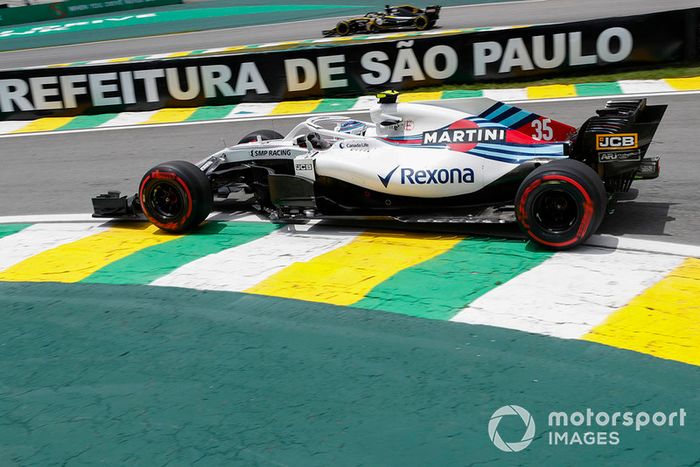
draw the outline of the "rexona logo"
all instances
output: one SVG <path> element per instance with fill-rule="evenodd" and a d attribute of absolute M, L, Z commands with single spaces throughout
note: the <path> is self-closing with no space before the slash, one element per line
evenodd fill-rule
<path fill-rule="evenodd" d="M 291 156 L 293 152 L 289 149 L 268 149 L 264 150 L 251 150 L 251 157 L 265 157 L 286 156 Z"/>
<path fill-rule="evenodd" d="M 638 133 L 628 133 L 626 134 L 596 134 L 596 150 L 625 150 L 638 148 Z"/>
<path fill-rule="evenodd" d="M 400 176 L 399 183 L 403 185 L 416 185 L 435 184 L 439 185 L 448 184 L 474 183 L 474 171 L 470 168 L 444 168 L 416 170 L 412 168 L 405 168 L 397 166 L 383 176 L 378 174 L 378 176 L 384 187 L 388 187 L 392 177 L 396 171 L 400 169 Z"/>
<path fill-rule="evenodd" d="M 506 140 L 506 129 L 471 128 L 466 129 L 449 129 L 423 132 L 423 145 L 434 144 L 470 143 L 487 142 L 502 142 Z"/>

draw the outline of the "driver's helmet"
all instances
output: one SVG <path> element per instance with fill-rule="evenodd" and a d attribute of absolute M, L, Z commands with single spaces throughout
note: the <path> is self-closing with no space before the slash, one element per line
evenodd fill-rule
<path fill-rule="evenodd" d="M 361 121 L 353 120 L 345 120 L 337 125 L 335 129 L 336 132 L 345 133 L 356 135 L 364 136 L 367 129 L 367 125 Z"/>

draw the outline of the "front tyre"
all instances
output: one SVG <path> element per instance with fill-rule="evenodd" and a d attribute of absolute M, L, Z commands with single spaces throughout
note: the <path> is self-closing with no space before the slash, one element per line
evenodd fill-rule
<path fill-rule="evenodd" d="M 347 21 L 342 21 L 336 24 L 336 33 L 340 36 L 346 36 L 350 34 L 352 29 L 350 23 Z"/>
<path fill-rule="evenodd" d="M 140 185 L 139 194 L 142 210 L 149 221 L 159 228 L 172 233 L 178 233 L 193 229 L 203 222 L 212 210 L 213 197 L 208 177 L 194 164 L 184 161 L 174 161 L 161 164 L 149 170 L 143 177 Z"/>
<path fill-rule="evenodd" d="M 519 226 L 534 242 L 555 250 L 562 250 L 575 247 L 591 236 L 598 228 L 605 214 L 607 197 L 603 182 L 591 168 L 579 161 L 567 159 L 544 164 L 529 174 L 521 184 L 516 195 L 515 204 L 516 215 Z"/>

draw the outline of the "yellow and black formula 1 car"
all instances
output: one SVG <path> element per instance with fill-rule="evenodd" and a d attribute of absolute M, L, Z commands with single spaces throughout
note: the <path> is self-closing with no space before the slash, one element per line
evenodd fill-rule
<path fill-rule="evenodd" d="M 427 6 L 424 10 L 411 5 L 404 5 L 394 6 L 386 5 L 384 12 L 371 12 L 361 17 L 352 18 L 340 21 L 333 29 L 323 31 L 323 36 L 344 36 L 359 33 L 370 33 L 400 30 L 426 30 L 434 27 L 438 19 L 441 6 L 437 5 Z"/>

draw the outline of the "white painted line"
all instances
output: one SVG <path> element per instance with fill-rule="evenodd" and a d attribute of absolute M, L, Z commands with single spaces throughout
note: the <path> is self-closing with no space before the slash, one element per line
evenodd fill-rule
<path fill-rule="evenodd" d="M 124 112 L 120 113 L 115 117 L 99 126 L 98 128 L 121 127 L 139 124 L 149 120 L 149 119 L 160 110 L 153 110 L 155 111 L 133 112 Z"/>
<path fill-rule="evenodd" d="M 587 245 L 613 249 L 622 249 L 628 251 L 638 251 L 662 254 L 674 255 L 688 257 L 696 257 L 700 258 L 700 246 L 685 244 L 648 240 L 642 239 L 608 235 L 593 235 L 584 243 Z"/>
<path fill-rule="evenodd" d="M 451 29 L 448 30 L 438 30 L 426 31 L 421 34 L 421 36 L 422 36 L 443 35 L 453 33 L 455 34 L 461 32 L 461 30 Z"/>
<path fill-rule="evenodd" d="M 668 92 L 675 90 L 670 85 L 663 80 L 621 80 L 617 82 L 624 94 Z"/>
<path fill-rule="evenodd" d="M 73 222 L 104 224 L 110 222 L 142 222 L 147 220 L 143 218 L 94 218 L 91 214 L 83 213 L 77 214 L 53 214 L 31 215 L 0 216 L 0 224 L 27 223 L 75 223 Z M 213 211 L 206 220 L 215 221 L 246 222 L 270 222 L 269 218 L 261 214 L 244 211 L 234 212 L 227 212 Z M 311 220 L 304 225 L 315 225 L 321 221 L 316 220 Z"/>
<path fill-rule="evenodd" d="M 144 59 L 146 60 L 155 60 L 167 58 L 175 52 L 170 52 L 168 53 L 161 53 L 157 54 L 149 55 Z"/>
<path fill-rule="evenodd" d="M 292 114 L 288 115 L 279 115 L 246 117 L 240 117 L 212 120 L 196 121 L 141 125 L 101 126 L 93 128 L 59 131 L 10 134 L 4 135 L 0 134 L 0 139 L 5 138 L 31 136 L 49 136 L 59 134 L 69 134 L 102 131 L 132 130 L 153 128 L 209 124 L 231 124 L 232 121 L 258 121 L 282 119 L 297 119 L 310 117 L 312 114 Z M 366 114 L 367 111 L 352 111 L 332 112 L 333 115 L 343 115 Z M 321 115 L 325 113 L 314 113 L 313 115 Z"/>
<path fill-rule="evenodd" d="M 515 88 L 513 89 L 487 89 L 483 91 L 483 96 L 492 99 L 499 101 L 509 101 L 523 99 L 527 99 L 527 92 L 525 88 Z"/>
<path fill-rule="evenodd" d="M 242 103 L 235 106 L 229 114 L 224 118 L 229 119 L 236 119 L 268 115 L 279 103 Z"/>
<path fill-rule="evenodd" d="M 294 263 L 308 261 L 320 255 L 345 245 L 353 240 L 359 232 L 350 234 L 338 232 L 332 229 L 324 229 L 308 234 L 295 229 L 297 231 L 277 231 L 257 240 L 196 260 L 181 267 L 169 274 L 155 281 L 150 285 L 183 287 L 207 290 L 244 291 Z"/>
<path fill-rule="evenodd" d="M 231 47 L 219 47 L 217 48 L 205 49 L 202 53 L 202 55 L 208 54 L 224 52 Z M 178 53 L 176 52 L 171 52 L 174 53 Z"/>
<path fill-rule="evenodd" d="M 353 111 L 363 110 L 364 111 L 369 110 L 372 106 L 376 104 L 377 99 L 373 96 L 362 96 L 357 99 L 356 103 L 352 106 L 350 110 Z"/>
<path fill-rule="evenodd" d="M 92 60 L 87 62 L 86 64 L 89 65 L 94 65 L 111 63 L 112 62 L 110 61 L 114 59 L 100 59 L 98 60 Z"/>
<path fill-rule="evenodd" d="M 13 132 L 22 128 L 32 123 L 31 119 L 30 121 L 0 121 L 0 134 L 4 134 Z"/>
<path fill-rule="evenodd" d="M 108 219 L 99 219 L 93 218 L 91 214 L 84 214 L 55 214 L 33 215 L 26 215 L 4 216 L 0 217 L 0 224 L 17 223 L 41 223 L 64 222 L 85 222 L 104 223 L 110 220 Z"/>
<path fill-rule="evenodd" d="M 68 223 L 64 224 L 48 223 L 43 223 L 31 226 L 15 234 L 0 238 L 0 250 L 2 254 L 0 258 L 0 271 L 36 255 L 64 244 L 74 242 L 86 237 L 108 230 L 93 223 Z"/>
<path fill-rule="evenodd" d="M 269 222 L 269 219 L 263 215 L 258 213 L 254 213 L 243 211 L 238 212 L 212 212 L 207 218 L 208 221 L 247 222 Z"/>
<path fill-rule="evenodd" d="M 501 327 L 563 338 L 579 338 L 604 321 L 607 317 L 646 289 L 659 281 L 683 261 L 683 257 L 588 247 L 581 247 L 571 252 L 558 253 L 540 265 L 516 277 L 479 298 L 455 316 L 452 321 Z"/>
<path fill-rule="evenodd" d="M 285 45 L 291 42 L 297 42 L 295 41 L 279 41 L 277 42 L 273 42 L 258 44 L 256 48 L 268 48 L 277 47 L 281 45 Z"/>

